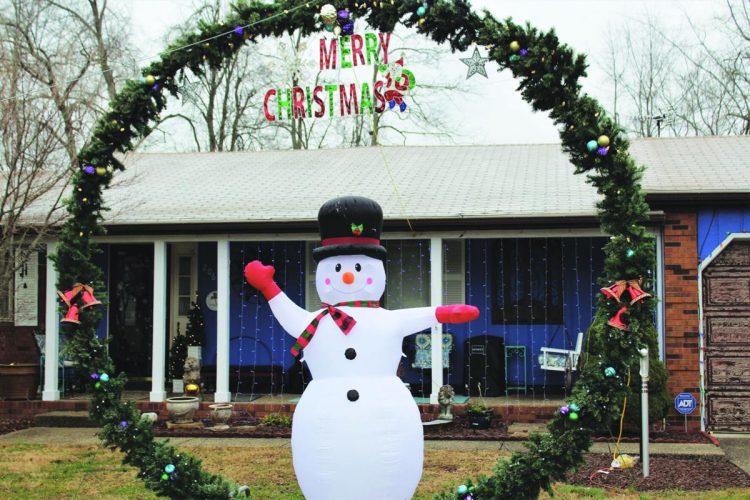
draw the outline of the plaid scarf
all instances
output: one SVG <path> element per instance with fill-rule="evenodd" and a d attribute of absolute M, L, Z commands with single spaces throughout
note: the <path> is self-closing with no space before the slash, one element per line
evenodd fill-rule
<path fill-rule="evenodd" d="M 358 307 L 380 308 L 379 301 L 350 301 L 348 302 L 343 302 L 333 305 L 322 303 L 324 309 L 315 317 L 298 338 L 296 344 L 289 350 L 295 357 L 307 346 L 316 332 L 319 324 L 322 318 L 329 314 L 340 329 L 346 336 L 351 331 L 356 324 L 356 320 L 337 307 L 343 306 Z"/>

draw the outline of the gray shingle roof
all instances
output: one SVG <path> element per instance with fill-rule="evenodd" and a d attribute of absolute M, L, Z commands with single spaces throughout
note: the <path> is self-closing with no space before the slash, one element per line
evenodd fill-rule
<path fill-rule="evenodd" d="M 105 194 L 106 204 L 114 209 L 105 214 L 105 223 L 113 225 L 283 221 L 315 220 L 319 206 L 328 199 L 346 194 L 363 195 L 376 199 L 383 207 L 386 219 L 403 219 L 405 214 L 412 219 L 449 218 L 501 218 L 586 216 L 595 214 L 596 192 L 582 177 L 574 175 L 572 166 L 557 144 L 536 145 L 454 146 L 429 146 L 222 153 L 142 153 L 127 155 L 127 170 L 117 176 L 117 184 Z M 647 165 L 643 183 L 647 193 L 750 192 L 750 136 L 632 140 L 631 151 L 638 163 Z"/>

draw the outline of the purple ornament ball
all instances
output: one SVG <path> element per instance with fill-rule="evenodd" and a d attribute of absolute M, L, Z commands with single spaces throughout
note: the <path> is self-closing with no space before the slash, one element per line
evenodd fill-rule
<path fill-rule="evenodd" d="M 91 165 L 86 165 L 83 169 L 84 172 L 89 175 L 93 175 L 96 171 L 95 167 L 94 167 Z"/>
<path fill-rule="evenodd" d="M 123 428 L 127 428 L 128 424 L 128 422 L 124 420 L 120 422 L 120 426 Z"/>
<path fill-rule="evenodd" d="M 559 411 L 561 415 L 567 415 L 570 413 L 570 409 L 569 406 L 565 405 L 566 406 L 562 406 Z"/>
<path fill-rule="evenodd" d="M 236 35 L 241 36 L 245 35 L 244 34 L 244 28 L 241 26 L 236 26 L 233 31 Z"/>
<path fill-rule="evenodd" d="M 337 12 L 337 18 L 340 20 L 348 20 L 349 18 L 349 12 L 346 10 L 342 9 Z"/>
<path fill-rule="evenodd" d="M 519 51 L 519 53 L 521 56 L 525 56 L 528 55 L 528 50 L 524 48 Z"/>
<path fill-rule="evenodd" d="M 346 23 L 341 27 L 342 29 L 341 34 L 345 36 L 349 36 L 353 34 L 354 30 L 354 25 L 351 21 Z"/>
<path fill-rule="evenodd" d="M 609 147 L 599 147 L 597 150 L 597 154 L 602 157 L 607 155 L 608 153 Z"/>
<path fill-rule="evenodd" d="M 91 376 L 91 379 L 95 380 L 99 379 L 99 374 L 97 373 L 91 373 L 90 378 Z"/>

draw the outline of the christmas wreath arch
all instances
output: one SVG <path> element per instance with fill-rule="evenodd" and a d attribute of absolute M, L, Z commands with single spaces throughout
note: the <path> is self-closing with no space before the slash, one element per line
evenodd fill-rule
<path fill-rule="evenodd" d="M 649 347 L 655 365 L 656 333 L 653 326 L 654 302 L 648 299 L 655 262 L 655 243 L 644 227 L 648 210 L 639 182 L 641 171 L 628 154 L 628 142 L 622 131 L 592 97 L 581 93 L 579 80 L 586 72 L 585 58 L 559 42 L 553 31 L 544 32 L 506 20 L 500 22 L 487 13 L 475 14 L 466 0 L 421 0 L 381 1 L 347 0 L 342 6 L 374 28 L 388 32 L 399 22 L 457 50 L 467 50 L 473 43 L 489 48 L 489 58 L 518 78 L 518 89 L 535 110 L 546 111 L 559 127 L 563 150 L 569 155 L 576 174 L 584 173 L 602 196 L 597 208 L 602 230 L 612 236 L 605 249 L 604 285 L 613 283 L 600 298 L 596 317 L 589 331 L 589 340 L 579 379 L 566 406 L 549 423 L 547 433 L 532 436 L 527 444 L 528 450 L 498 464 L 492 473 L 443 496 L 447 498 L 463 498 L 468 490 L 475 498 L 533 498 L 582 462 L 594 430 L 611 426 L 618 418 L 629 389 L 626 381 L 642 347 Z M 73 194 L 66 203 L 70 216 L 62 228 L 54 261 L 59 272 L 58 285 L 62 290 L 80 282 L 102 288 L 102 272 L 91 259 L 98 250 L 92 238 L 102 234 L 102 191 L 107 188 L 116 172 L 125 168 L 114 154 L 132 150 L 139 139 L 146 137 L 166 104 L 167 94 L 179 95 L 181 76 L 186 69 L 199 74 L 207 67 L 220 67 L 232 54 L 261 37 L 280 35 L 292 27 L 308 34 L 322 29 L 315 16 L 322 2 L 299 3 L 295 0 L 277 0 L 271 3 L 252 0 L 239 2 L 224 22 L 200 25 L 197 30 L 178 38 L 157 60 L 142 70 L 143 78 L 127 82 L 98 121 L 88 145 L 78 154 L 79 168 L 73 176 Z M 163 442 L 155 442 L 150 422 L 144 421 L 132 402 L 124 403 L 120 398 L 126 380 L 124 375 L 110 376 L 115 366 L 95 332 L 102 315 L 94 308 L 88 308 L 80 315 L 80 323 L 68 330 L 70 355 L 91 374 L 91 414 L 102 426 L 101 438 L 106 446 L 124 451 L 124 462 L 137 467 L 144 482 L 157 493 L 174 498 L 226 498 L 238 489 L 231 481 L 204 471 L 199 460 Z M 628 306 L 622 292 L 631 292 Z"/>

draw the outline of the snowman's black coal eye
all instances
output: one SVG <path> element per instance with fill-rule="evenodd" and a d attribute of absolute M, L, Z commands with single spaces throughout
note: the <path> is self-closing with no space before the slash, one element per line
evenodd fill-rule
<path fill-rule="evenodd" d="M 358 272 L 360 272 L 362 268 L 360 264 L 358 263 L 356 263 L 355 266 L 355 270 Z"/>
<path fill-rule="evenodd" d="M 336 264 L 335 269 L 336 272 L 340 272 L 342 267 L 341 264 Z"/>

